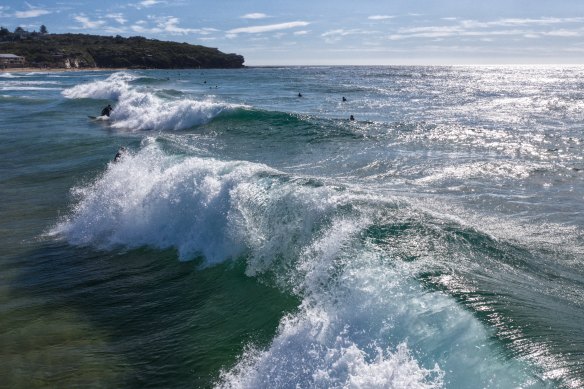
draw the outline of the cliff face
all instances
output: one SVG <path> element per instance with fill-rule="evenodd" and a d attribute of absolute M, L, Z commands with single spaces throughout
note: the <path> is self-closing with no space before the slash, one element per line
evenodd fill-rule
<path fill-rule="evenodd" d="M 27 66 L 44 67 L 76 67 L 80 68 L 91 67 L 116 68 L 122 67 L 133 68 L 152 68 L 163 69 L 186 68 L 243 68 L 244 59 L 242 55 L 221 53 L 218 49 L 184 43 L 158 41 L 139 37 L 124 38 L 120 36 L 112 37 L 78 34 L 46 34 L 31 38 L 0 42 L 0 52 L 15 54 L 26 57 Z"/>

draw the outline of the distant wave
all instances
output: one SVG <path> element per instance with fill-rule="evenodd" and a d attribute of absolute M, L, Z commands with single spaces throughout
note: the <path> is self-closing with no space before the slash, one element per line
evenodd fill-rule
<path fill-rule="evenodd" d="M 186 129 L 209 122 L 223 111 L 233 109 L 235 105 L 219 102 L 197 100 L 190 97 L 183 97 L 179 99 L 170 99 L 160 97 L 155 90 L 133 86 L 131 82 L 142 79 L 138 76 L 128 73 L 122 72 L 113 74 L 105 80 L 100 80 L 85 84 L 81 84 L 62 92 L 66 98 L 77 99 L 85 98 L 118 100 L 110 117 L 111 127 L 133 131 L 142 130 L 179 130 Z"/>
<path fill-rule="evenodd" d="M 13 85 L 15 86 L 4 86 L 0 87 L 1 92 L 2 91 L 35 91 L 54 90 L 61 90 L 61 88 L 51 87 L 28 86 L 19 86 Z"/>

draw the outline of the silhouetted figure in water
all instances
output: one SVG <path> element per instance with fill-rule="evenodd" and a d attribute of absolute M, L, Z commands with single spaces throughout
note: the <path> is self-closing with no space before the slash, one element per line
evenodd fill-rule
<path fill-rule="evenodd" d="M 350 116 L 349 120 L 352 121 L 356 120 L 355 119 L 353 115 L 350 115 Z"/>
<path fill-rule="evenodd" d="M 298 93 L 298 97 L 303 97 L 301 93 Z"/>
<path fill-rule="evenodd" d="M 101 116 L 107 116 L 109 117 L 113 109 L 111 105 L 109 103 L 107 106 L 103 108 L 101 112 Z"/>
<path fill-rule="evenodd" d="M 120 148 L 116 154 L 113 160 L 113 162 L 119 162 L 123 156 L 124 155 L 126 154 L 126 148 L 124 147 L 120 147 Z"/>
<path fill-rule="evenodd" d="M 347 100 L 343 95 L 342 100 L 344 102 L 348 101 Z"/>

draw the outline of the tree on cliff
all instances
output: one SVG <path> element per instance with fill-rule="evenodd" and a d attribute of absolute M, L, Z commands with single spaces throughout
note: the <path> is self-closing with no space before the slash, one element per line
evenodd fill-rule
<path fill-rule="evenodd" d="M 48 31 L 45 25 L 41 25 L 40 28 L 40 33 L 43 34 L 47 34 L 48 32 Z"/>

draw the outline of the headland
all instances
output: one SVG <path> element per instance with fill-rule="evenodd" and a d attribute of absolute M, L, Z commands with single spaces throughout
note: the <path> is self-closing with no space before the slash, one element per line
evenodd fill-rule
<path fill-rule="evenodd" d="M 101 69 L 105 70 L 120 69 L 179 69 L 240 68 L 244 67 L 244 57 L 237 54 L 227 54 L 220 51 L 216 48 L 168 41 L 161 41 L 138 36 L 126 38 L 119 36 L 103 36 L 83 34 L 31 34 L 25 35 L 11 34 L 0 39 L 0 53 L 12 54 L 24 58 L 24 62 L 20 67 L 31 68 L 35 71 L 51 69 L 73 69 L 82 70 Z M 12 67 L 7 71 L 17 71 L 18 67 Z"/>

